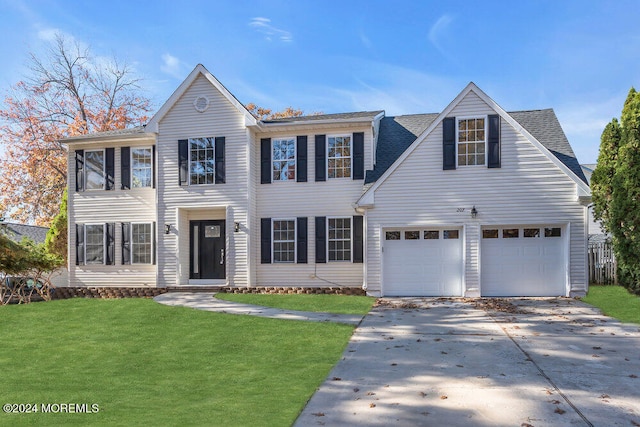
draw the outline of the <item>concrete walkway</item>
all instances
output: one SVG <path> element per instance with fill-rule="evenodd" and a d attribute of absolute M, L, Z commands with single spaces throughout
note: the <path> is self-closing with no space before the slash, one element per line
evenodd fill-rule
<path fill-rule="evenodd" d="M 270 318 L 293 320 L 299 320 L 319 322 L 333 322 L 357 325 L 360 323 L 364 316 L 356 315 L 309 312 L 271 308 L 225 301 L 215 298 L 212 293 L 200 292 L 169 292 L 154 297 L 154 300 L 159 303 L 172 306 L 183 306 L 201 310 L 231 314 L 246 315 L 251 315 Z"/>
<path fill-rule="evenodd" d="M 625 325 L 600 314 L 598 310 L 576 300 L 562 299 L 474 300 L 418 299 L 382 300 L 384 305 L 374 308 L 356 330 L 342 358 L 310 400 L 296 422 L 295 426 L 514 426 L 640 426 L 640 330 L 637 325 Z"/>

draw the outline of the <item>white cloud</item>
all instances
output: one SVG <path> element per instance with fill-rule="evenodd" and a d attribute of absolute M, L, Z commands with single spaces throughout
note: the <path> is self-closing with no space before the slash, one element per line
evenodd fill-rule
<path fill-rule="evenodd" d="M 182 79 L 185 77 L 184 73 L 185 65 L 176 57 L 168 53 L 166 53 L 161 56 L 163 64 L 160 67 L 161 71 L 177 79 Z"/>
<path fill-rule="evenodd" d="M 446 50 L 442 47 L 443 38 L 448 34 L 448 30 L 454 18 L 446 13 L 440 17 L 432 26 L 429 31 L 428 36 L 429 41 L 432 43 L 437 50 L 446 55 Z"/>
<path fill-rule="evenodd" d="M 264 35 L 266 40 L 272 42 L 274 39 L 287 43 L 294 41 L 291 32 L 272 26 L 270 18 L 260 17 L 253 17 L 249 23 L 249 26 L 253 27 L 256 31 Z"/>

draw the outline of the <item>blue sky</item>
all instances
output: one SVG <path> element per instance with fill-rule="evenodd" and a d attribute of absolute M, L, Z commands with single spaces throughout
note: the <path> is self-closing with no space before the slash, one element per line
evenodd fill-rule
<path fill-rule="evenodd" d="M 140 1 L 0 0 L 0 58 L 0 92 L 3 96 L 9 87 L 26 75 L 27 52 L 39 53 L 57 30 L 89 47 L 96 56 L 113 56 L 128 63 L 143 80 L 144 91 L 158 109 L 198 62 L 203 64 L 243 103 L 253 102 L 275 110 L 290 106 L 312 113 L 320 111 L 325 113 L 384 109 L 388 115 L 439 112 L 472 80 L 507 111 L 553 107 L 581 163 L 596 162 L 601 131 L 611 117 L 618 117 L 630 86 L 640 87 L 640 2 L 636 0 L 472 1 L 333 1 Z"/>

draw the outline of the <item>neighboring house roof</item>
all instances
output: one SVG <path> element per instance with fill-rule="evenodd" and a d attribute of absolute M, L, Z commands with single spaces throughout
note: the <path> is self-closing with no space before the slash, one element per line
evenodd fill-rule
<path fill-rule="evenodd" d="M 580 165 L 584 174 L 590 184 L 592 174 L 596 168 L 597 164 L 584 164 Z"/>
<path fill-rule="evenodd" d="M 117 138 L 130 138 L 153 137 L 153 134 L 147 133 L 145 126 L 137 126 L 135 127 L 101 132 L 97 132 L 84 135 L 80 135 L 66 138 L 61 141 L 67 144 L 81 142 L 86 142 L 98 140 Z"/>
<path fill-rule="evenodd" d="M 16 242 L 21 242 L 24 237 L 26 237 L 37 243 L 45 243 L 47 233 L 49 228 L 45 227 L 10 223 L 0 222 L 0 232 L 5 234 L 12 240 Z"/>
<path fill-rule="evenodd" d="M 325 114 L 318 114 L 274 119 L 264 120 L 261 122 L 265 124 L 286 123 L 306 121 L 339 120 L 344 120 L 361 119 L 367 121 L 373 120 L 380 114 L 384 113 L 384 110 L 378 110 L 374 111 L 352 112 L 347 113 Z"/>

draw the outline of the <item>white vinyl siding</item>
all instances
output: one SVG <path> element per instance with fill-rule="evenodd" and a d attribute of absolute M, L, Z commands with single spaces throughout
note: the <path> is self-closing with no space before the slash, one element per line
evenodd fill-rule
<path fill-rule="evenodd" d="M 375 208 L 367 212 L 368 229 L 367 242 L 367 285 L 371 292 L 380 292 L 382 275 L 381 229 L 396 226 L 417 226 L 426 227 L 430 225 L 457 224 L 465 227 L 464 240 L 465 267 L 464 280 L 467 295 L 480 295 L 480 225 L 501 224 L 570 224 L 569 278 L 571 292 L 583 292 L 586 284 L 584 209 L 577 200 L 575 183 L 549 159 L 504 120 L 501 120 L 501 168 L 489 169 L 485 167 L 463 168 L 444 174 L 442 170 L 442 124 L 438 125 L 412 153 L 375 192 Z M 453 110 L 448 116 L 463 117 L 476 117 L 494 114 L 493 110 L 471 91 Z M 475 205 L 478 212 L 476 220 L 471 218 L 470 210 Z"/>
<path fill-rule="evenodd" d="M 156 287 L 156 266 L 151 264 L 137 265 L 122 265 L 122 222 L 156 222 L 155 189 L 150 187 L 138 188 L 134 191 L 121 189 L 121 147 L 141 148 L 153 146 L 153 139 L 139 138 L 121 138 L 112 142 L 107 146 L 114 147 L 115 167 L 115 185 L 113 191 L 69 192 L 68 209 L 70 225 L 68 237 L 69 271 L 69 286 L 103 286 L 112 287 L 147 286 Z M 111 223 L 115 224 L 114 265 L 97 264 L 75 265 L 76 253 L 76 236 L 75 223 L 80 224 L 100 224 Z M 78 143 L 70 146 L 68 161 L 69 171 L 75 171 L 75 161 L 74 150 L 95 151 L 97 143 Z M 68 188 L 75 189 L 75 173 L 68 173 Z M 104 151 L 102 144 L 99 151 Z"/>
<path fill-rule="evenodd" d="M 276 132 L 256 134 L 253 144 L 255 153 L 259 155 L 260 139 L 269 137 L 273 139 L 289 137 L 293 134 L 307 136 L 308 182 L 297 182 L 293 181 L 281 182 L 277 185 L 260 185 L 260 177 L 254 173 L 253 178 L 254 186 L 258 188 L 256 195 L 257 218 L 279 218 L 308 217 L 307 251 L 308 263 L 264 264 L 254 262 L 256 286 L 312 286 L 323 287 L 336 286 L 361 287 L 363 283 L 363 263 L 329 261 L 328 253 L 329 241 L 327 233 L 327 263 L 316 263 L 316 238 L 315 217 L 327 217 L 327 226 L 330 218 L 351 218 L 356 214 L 352 206 L 362 193 L 363 180 L 343 179 L 329 179 L 323 182 L 314 182 L 315 170 L 315 135 L 351 135 L 356 132 L 365 132 L 365 170 L 372 169 L 372 131 L 370 126 L 359 124 L 350 125 L 334 125 L 330 128 L 324 127 L 308 127 L 300 129 L 289 129 Z M 252 240 L 252 250 L 259 262 L 260 246 L 259 237 Z M 259 223 L 253 228 L 259 230 Z"/>
<path fill-rule="evenodd" d="M 249 153 L 250 132 L 245 126 L 245 117 L 201 74 L 176 102 L 159 123 L 159 132 L 157 142 L 158 170 L 157 175 L 158 207 L 158 224 L 171 224 L 173 232 L 158 239 L 158 285 L 163 286 L 189 285 L 189 220 L 226 219 L 226 277 L 225 284 L 243 286 L 248 284 L 248 266 L 250 262 L 248 254 L 249 233 L 253 231 L 248 227 Z M 217 185 L 199 185 L 179 186 L 178 140 L 206 136 L 225 137 L 225 183 Z M 192 102 L 199 96 L 206 96 L 209 100 L 209 107 L 202 113 L 197 112 Z M 241 223 L 241 231 L 234 232 L 234 222 Z"/>

